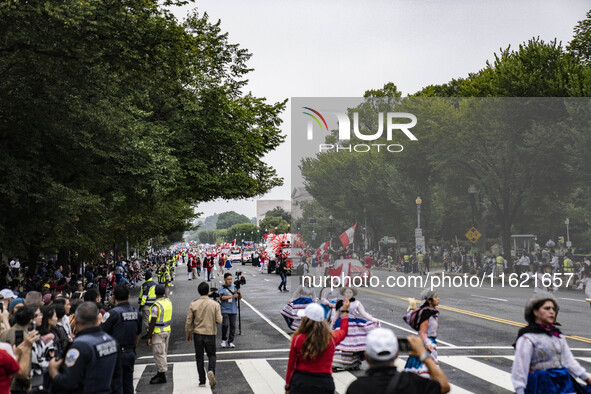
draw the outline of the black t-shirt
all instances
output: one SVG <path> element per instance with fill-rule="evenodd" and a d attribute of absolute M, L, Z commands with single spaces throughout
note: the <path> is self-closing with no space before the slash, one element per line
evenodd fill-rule
<path fill-rule="evenodd" d="M 394 374 L 398 373 L 395 367 L 386 367 L 382 368 L 372 368 L 367 371 L 365 376 L 360 377 L 349 386 L 346 393 L 349 394 L 365 394 L 369 393 L 376 394 L 380 394 L 384 393 Z M 407 372 L 402 372 L 394 393 L 401 394 L 412 394 L 416 393 L 429 394 L 438 394 L 442 391 L 439 382 L 421 377 L 415 374 Z"/>

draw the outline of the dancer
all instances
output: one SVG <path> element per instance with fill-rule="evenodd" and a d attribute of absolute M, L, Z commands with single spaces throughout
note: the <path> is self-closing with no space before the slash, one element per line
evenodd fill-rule
<path fill-rule="evenodd" d="M 344 340 L 336 346 L 333 361 L 333 370 L 340 369 L 350 370 L 351 369 L 359 369 L 365 349 L 366 339 L 366 334 L 373 329 L 380 327 L 379 321 L 366 312 L 361 302 L 352 297 L 357 296 L 357 290 L 349 287 L 344 287 L 340 289 L 340 293 L 345 299 L 349 299 L 350 303 L 348 319 L 348 333 Z M 341 323 L 340 313 L 343 307 L 340 299 L 335 306 L 335 312 L 332 317 L 331 326 L 335 330 L 340 327 Z"/>
<path fill-rule="evenodd" d="M 551 292 L 541 292 L 533 295 L 526 305 L 524 316 L 529 325 L 519 330 L 515 345 L 515 356 L 511 373 L 511 379 L 517 394 L 529 393 L 533 394 L 542 393 L 572 393 L 591 392 L 591 377 L 586 374 L 585 370 L 574 358 L 565 338 L 555 325 L 558 308 L 557 300 Z M 587 382 L 587 387 L 581 387 L 573 376 L 577 377 Z"/>
<path fill-rule="evenodd" d="M 436 340 L 438 333 L 438 322 L 439 310 L 437 309 L 440 299 L 437 293 L 433 290 L 425 289 L 421 294 L 421 299 L 425 302 L 418 308 L 414 308 L 414 299 L 411 299 L 411 309 L 403 319 L 413 328 L 418 331 L 418 335 L 423 341 L 426 347 L 436 364 L 438 364 L 437 355 L 437 344 Z M 424 363 L 418 358 L 410 355 L 403 371 L 411 372 L 426 378 L 430 378 L 428 370 Z"/>
<path fill-rule="evenodd" d="M 299 327 L 301 320 L 300 316 L 298 315 L 298 311 L 305 309 L 308 304 L 315 302 L 316 296 L 314 288 L 310 287 L 310 281 L 304 281 L 304 284 L 298 286 L 292 296 L 292 300 L 282 309 L 281 314 L 284 318 L 289 328 L 295 331 Z"/>

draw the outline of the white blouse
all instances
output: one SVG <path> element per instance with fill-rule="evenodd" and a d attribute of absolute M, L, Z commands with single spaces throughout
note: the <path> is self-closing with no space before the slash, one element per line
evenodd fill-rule
<path fill-rule="evenodd" d="M 514 361 L 512 366 L 511 377 L 512 382 L 517 394 L 523 393 L 527 384 L 528 375 L 530 371 L 551 369 L 552 368 L 567 368 L 571 374 L 584 380 L 587 378 L 586 371 L 574 358 L 565 338 L 561 335 L 560 337 L 550 336 L 544 333 L 530 333 L 522 335 L 517 341 Z"/>

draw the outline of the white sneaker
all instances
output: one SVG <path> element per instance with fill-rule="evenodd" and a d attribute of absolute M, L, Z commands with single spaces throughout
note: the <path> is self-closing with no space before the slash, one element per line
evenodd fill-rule
<path fill-rule="evenodd" d="M 229 345 L 230 348 L 235 348 L 236 347 L 234 343 L 230 342 Z"/>
<path fill-rule="evenodd" d="M 227 344 L 227 343 L 224 339 L 221 343 L 221 347 L 224 348 L 226 348 Z"/>

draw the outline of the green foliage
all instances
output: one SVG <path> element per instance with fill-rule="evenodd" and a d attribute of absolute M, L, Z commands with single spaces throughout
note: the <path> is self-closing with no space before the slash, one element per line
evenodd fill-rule
<path fill-rule="evenodd" d="M 233 211 L 229 211 L 219 214 L 216 226 L 217 229 L 228 229 L 236 224 L 245 223 L 250 223 L 250 220 L 245 215 L 239 214 Z"/>
<path fill-rule="evenodd" d="M 289 232 L 291 226 L 290 222 L 287 221 L 281 217 L 275 216 L 267 216 L 259 223 L 259 227 L 262 234 L 268 232 L 272 232 L 276 234 L 286 233 Z"/>
<path fill-rule="evenodd" d="M 228 241 L 235 239 L 237 243 L 241 243 L 243 241 L 249 241 L 258 240 L 259 236 L 259 227 L 251 223 L 241 223 L 234 225 L 227 230 L 227 237 Z"/>
<path fill-rule="evenodd" d="M 250 54 L 235 44 L 230 44 L 219 23 L 211 23 L 207 15 L 191 14 L 182 24 L 155 0 L 122 2 L 81 2 L 71 1 L 43 3 L 7 0 L 0 7 L 0 33 L 3 38 L 0 44 L 0 141 L 0 248 L 7 252 L 27 255 L 33 261 L 41 251 L 76 250 L 83 256 L 96 256 L 96 250 L 127 239 L 141 245 L 147 238 L 187 230 L 194 215 L 192 206 L 217 198 L 246 198 L 261 194 L 282 183 L 273 169 L 259 159 L 282 142 L 279 113 L 285 108 L 285 102 L 267 104 L 265 99 L 242 93 Z"/>
<path fill-rule="evenodd" d="M 288 222 L 291 222 L 291 214 L 286 211 L 282 208 L 281 207 L 277 207 L 265 213 L 265 217 L 280 217 L 284 220 Z"/>

